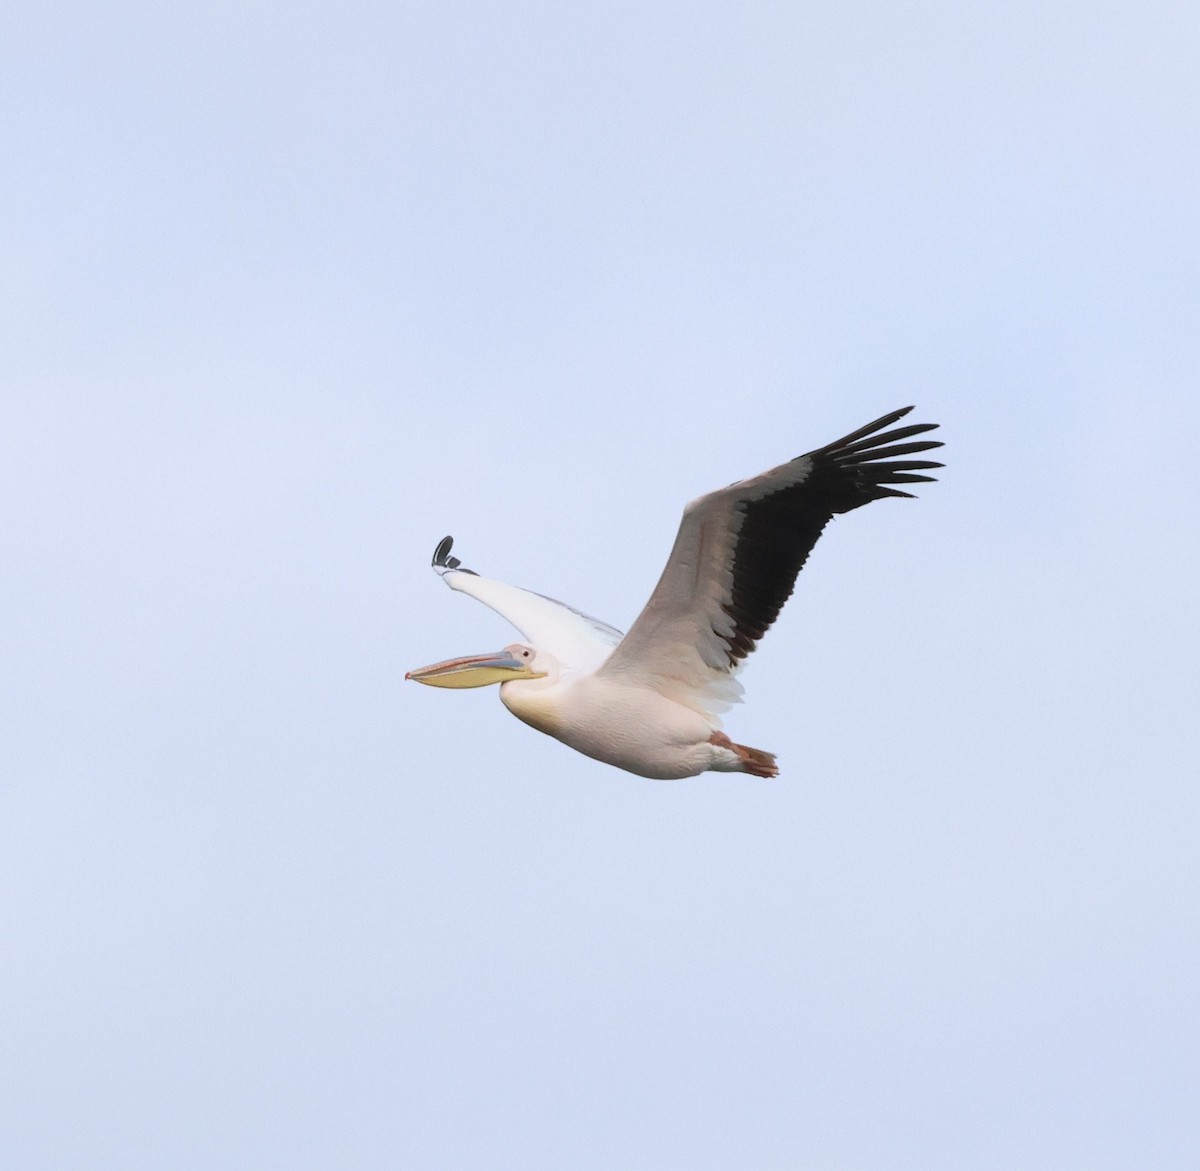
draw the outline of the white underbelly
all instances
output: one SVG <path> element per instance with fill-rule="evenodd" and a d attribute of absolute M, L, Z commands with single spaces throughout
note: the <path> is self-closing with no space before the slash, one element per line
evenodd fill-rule
<path fill-rule="evenodd" d="M 708 738 L 718 725 L 712 720 L 649 689 L 624 687 L 590 676 L 541 694 L 506 685 L 502 690 L 502 700 L 517 717 L 587 756 L 640 775 L 657 779 L 677 779 L 698 774 L 712 765 L 715 751 Z"/>

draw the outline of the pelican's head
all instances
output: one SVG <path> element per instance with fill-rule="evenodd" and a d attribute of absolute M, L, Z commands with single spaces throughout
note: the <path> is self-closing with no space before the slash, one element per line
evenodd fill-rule
<path fill-rule="evenodd" d="M 474 688 L 517 680 L 546 678 L 548 672 L 539 661 L 539 653 L 533 648 L 523 644 L 513 644 L 498 653 L 457 658 L 437 663 L 408 672 L 405 677 L 427 685 L 448 688 Z"/>

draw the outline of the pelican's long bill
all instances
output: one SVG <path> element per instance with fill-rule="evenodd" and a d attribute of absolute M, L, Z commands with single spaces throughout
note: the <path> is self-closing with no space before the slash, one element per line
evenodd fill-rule
<path fill-rule="evenodd" d="M 464 657 L 443 661 L 408 672 L 405 677 L 427 685 L 454 689 L 477 688 L 516 679 L 528 679 L 542 677 L 539 673 L 531 670 L 527 663 L 519 659 L 511 651 L 506 650 L 490 654 Z"/>

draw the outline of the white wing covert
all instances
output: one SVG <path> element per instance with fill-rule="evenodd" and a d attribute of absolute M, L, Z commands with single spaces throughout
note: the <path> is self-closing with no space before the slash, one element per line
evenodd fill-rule
<path fill-rule="evenodd" d="M 454 540 L 448 535 L 437 546 L 432 561 L 433 568 L 450 588 L 470 595 L 502 616 L 519 631 L 525 641 L 536 648 L 549 651 L 567 671 L 594 671 L 602 664 L 622 638 L 620 631 L 565 604 L 534 592 L 483 577 L 471 570 L 463 568 L 460 560 L 450 555 Z"/>

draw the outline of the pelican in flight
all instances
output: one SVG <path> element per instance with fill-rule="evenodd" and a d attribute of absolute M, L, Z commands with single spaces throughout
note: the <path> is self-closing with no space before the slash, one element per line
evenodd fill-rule
<path fill-rule="evenodd" d="M 914 408 L 904 407 L 841 438 L 759 475 L 696 499 L 686 507 L 676 540 L 656 588 L 627 634 L 543 595 L 482 577 L 451 556 L 451 536 L 437 545 L 431 565 L 451 589 L 469 594 L 504 617 L 523 638 L 497 653 L 456 658 L 408 672 L 406 678 L 442 688 L 472 688 L 498 683 L 501 702 L 520 720 L 590 757 L 651 779 L 679 779 L 710 770 L 774 777 L 779 773 L 774 754 L 733 742 L 722 730 L 720 715 L 743 694 L 736 672 L 781 611 L 813 546 L 832 517 L 885 497 L 911 497 L 911 493 L 892 486 L 933 480 L 922 472 L 944 466 L 930 460 L 905 458 L 943 445 L 939 441 L 912 438 L 937 428 L 935 423 L 891 427 Z"/>

